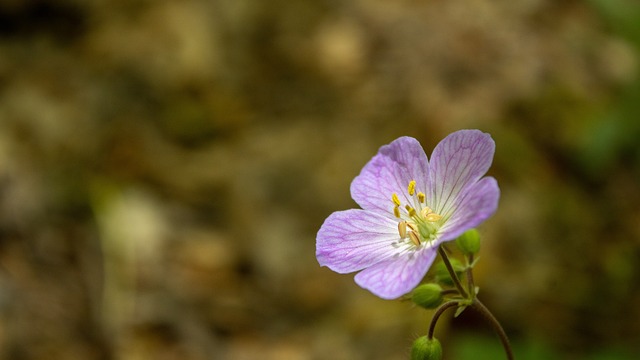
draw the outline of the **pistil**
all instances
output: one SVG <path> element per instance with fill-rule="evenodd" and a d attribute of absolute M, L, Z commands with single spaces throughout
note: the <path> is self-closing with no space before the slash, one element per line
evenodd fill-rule
<path fill-rule="evenodd" d="M 401 202 L 397 193 L 392 194 L 391 199 L 394 205 L 393 212 L 396 218 L 401 219 L 398 224 L 398 231 L 401 239 L 409 238 L 414 246 L 420 246 L 422 242 L 434 240 L 436 232 L 440 226 L 439 222 L 443 217 L 436 213 L 429 207 L 425 205 L 426 195 L 420 191 L 416 192 L 416 180 L 411 180 L 407 187 L 407 193 L 414 199 L 413 203 L 418 209 L 408 204 L 403 205 L 404 211 L 401 211 Z"/>

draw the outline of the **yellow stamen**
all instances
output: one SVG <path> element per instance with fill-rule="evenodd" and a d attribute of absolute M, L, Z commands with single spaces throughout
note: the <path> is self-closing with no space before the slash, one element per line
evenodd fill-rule
<path fill-rule="evenodd" d="M 398 218 L 400 218 L 400 211 L 398 206 L 394 206 L 393 213 L 394 211 L 394 216 Z"/>
<path fill-rule="evenodd" d="M 414 217 L 416 214 L 416 210 L 408 205 L 406 205 L 405 208 L 408 212 L 410 217 Z"/>
<path fill-rule="evenodd" d="M 398 228 L 399 234 L 401 238 L 402 239 L 406 238 L 407 234 L 407 223 L 406 221 L 402 221 L 398 223 Z"/>
<path fill-rule="evenodd" d="M 412 231 L 417 232 L 418 230 L 415 224 L 411 222 L 407 222 L 407 225 Z"/>
<path fill-rule="evenodd" d="M 418 246 L 420 245 L 420 241 L 416 233 L 412 231 L 413 232 L 409 232 L 409 236 L 411 240 L 414 244 L 414 245 Z"/>
<path fill-rule="evenodd" d="M 425 194 L 422 192 L 418 192 L 417 197 L 418 195 L 418 199 L 420 203 L 424 203 L 425 201 Z"/>
<path fill-rule="evenodd" d="M 401 203 L 399 199 L 397 194 L 395 193 L 392 194 L 392 200 L 393 202 L 396 206 L 400 206 L 401 204 Z"/>
<path fill-rule="evenodd" d="M 416 182 L 415 180 L 411 180 L 408 186 L 408 192 L 410 196 L 413 196 L 415 192 L 415 188 Z"/>

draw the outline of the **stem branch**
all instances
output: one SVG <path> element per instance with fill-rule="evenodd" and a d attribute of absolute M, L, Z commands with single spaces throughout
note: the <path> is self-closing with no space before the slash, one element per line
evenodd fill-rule
<path fill-rule="evenodd" d="M 475 286 L 474 281 L 471 264 L 472 266 L 474 259 L 474 255 L 470 253 L 468 260 L 467 268 L 466 269 L 466 273 L 468 289 L 471 295 L 471 298 L 475 298 L 476 294 Z"/>
<path fill-rule="evenodd" d="M 457 289 L 444 289 L 446 290 L 442 290 L 441 294 L 442 296 L 451 295 L 459 295 L 459 293 Z"/>

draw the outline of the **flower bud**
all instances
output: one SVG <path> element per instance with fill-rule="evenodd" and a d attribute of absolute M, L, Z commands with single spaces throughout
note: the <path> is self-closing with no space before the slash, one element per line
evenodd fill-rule
<path fill-rule="evenodd" d="M 424 308 L 429 309 L 435 308 L 442 303 L 442 287 L 435 283 L 426 283 L 428 284 L 423 284 L 415 288 L 412 294 L 412 301 L 416 304 Z"/>
<path fill-rule="evenodd" d="M 440 283 L 447 285 L 453 285 L 453 281 L 448 271 L 444 262 L 438 262 L 434 267 L 435 274 L 436 280 Z M 460 277 L 465 269 L 461 262 L 454 258 L 449 258 L 450 262 L 457 276 Z"/>
<path fill-rule="evenodd" d="M 469 255 L 478 253 L 480 249 L 480 237 L 478 231 L 475 229 L 470 229 L 465 232 L 455 240 L 456 244 L 461 250 L 465 255 Z"/>
<path fill-rule="evenodd" d="M 436 338 L 428 339 L 426 335 L 417 339 L 414 343 L 411 350 L 411 360 L 438 360 L 442 359 L 442 349 L 440 343 Z"/>

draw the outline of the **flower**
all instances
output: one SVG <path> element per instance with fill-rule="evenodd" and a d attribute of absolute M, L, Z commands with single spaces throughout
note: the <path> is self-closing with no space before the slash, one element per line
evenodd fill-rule
<path fill-rule="evenodd" d="M 492 162 L 495 148 L 495 144 L 490 135 L 477 130 L 460 130 L 449 135 L 436 146 L 429 161 L 419 142 L 412 137 L 401 137 L 380 148 L 378 152 L 365 166 L 351 184 L 351 196 L 361 208 L 334 212 L 324 222 L 317 234 L 316 255 L 319 264 L 339 273 L 348 273 L 360 271 L 355 277 L 355 283 L 383 299 L 394 299 L 407 293 L 419 284 L 436 257 L 438 246 L 444 242 L 454 240 L 464 232 L 479 225 L 496 211 L 499 197 L 497 181 L 492 177 L 484 177 Z"/>

